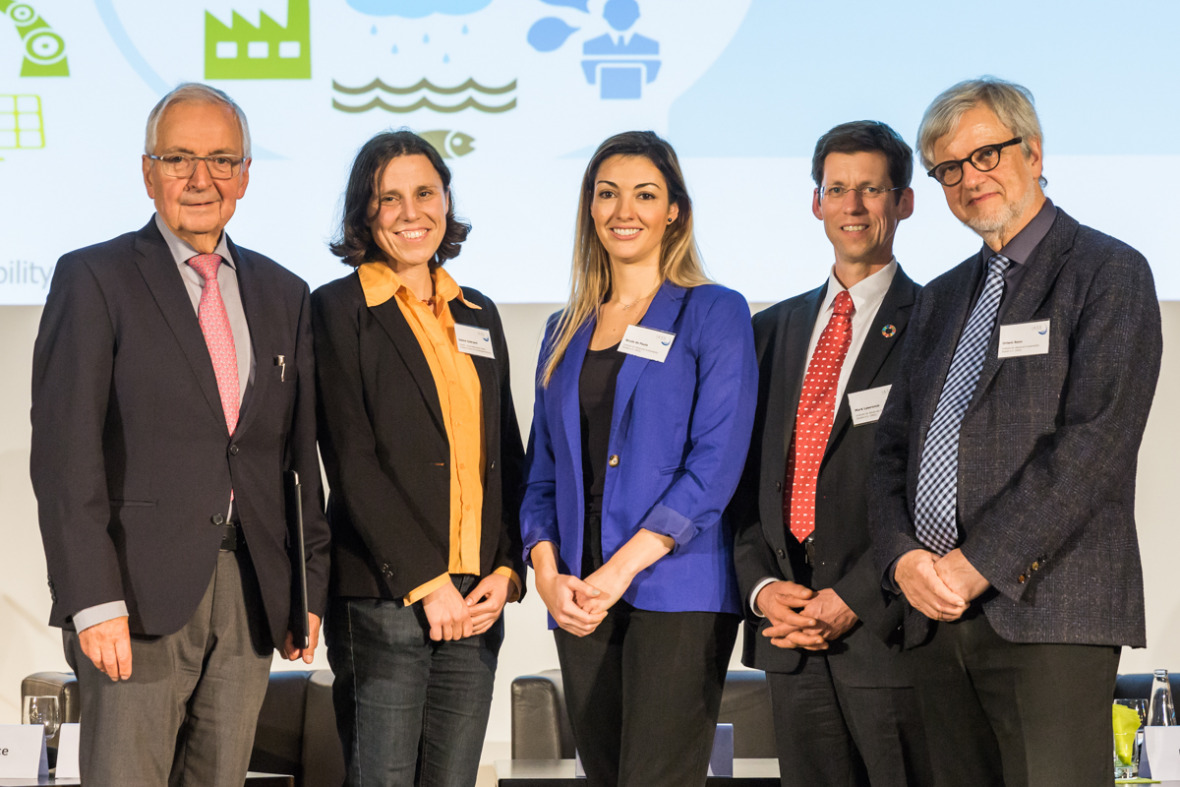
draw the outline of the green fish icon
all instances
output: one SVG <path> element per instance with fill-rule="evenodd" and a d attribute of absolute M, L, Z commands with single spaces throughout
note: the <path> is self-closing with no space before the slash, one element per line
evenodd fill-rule
<path fill-rule="evenodd" d="M 473 142 L 474 138 L 464 132 L 451 130 L 432 130 L 419 133 L 419 135 L 433 146 L 444 159 L 461 157 L 474 152 Z"/>

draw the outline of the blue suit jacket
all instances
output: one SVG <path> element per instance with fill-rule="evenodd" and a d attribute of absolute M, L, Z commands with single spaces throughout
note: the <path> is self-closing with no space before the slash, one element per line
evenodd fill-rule
<path fill-rule="evenodd" d="M 617 466 L 608 467 L 603 498 L 602 545 L 607 560 L 642 527 L 673 538 L 674 550 L 638 575 L 623 597 L 636 608 L 659 611 L 702 611 L 741 613 L 732 560 L 732 536 L 723 514 L 740 478 L 749 444 L 757 391 L 757 374 L 748 304 L 740 294 L 714 284 L 687 289 L 666 283 L 658 291 L 640 325 L 676 334 L 664 363 L 627 356 L 618 375 L 608 452 L 619 459 Z M 552 541 L 558 549 L 561 572 L 579 574 L 583 551 L 584 504 L 578 386 L 581 370 L 594 325 L 592 320 L 575 335 L 547 388 L 537 388 L 528 453 L 527 483 L 520 522 L 526 554 L 539 541 Z M 541 352 L 541 365 L 547 356 L 556 320 L 551 318 Z"/>

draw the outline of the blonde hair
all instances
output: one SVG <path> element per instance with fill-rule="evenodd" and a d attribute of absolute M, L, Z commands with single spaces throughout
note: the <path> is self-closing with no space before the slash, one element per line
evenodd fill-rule
<path fill-rule="evenodd" d="M 659 278 L 685 288 L 712 283 L 706 274 L 693 234 L 693 219 L 691 202 L 676 154 L 667 142 L 651 131 L 631 131 L 612 136 L 601 144 L 588 164 L 583 177 L 577 215 L 569 300 L 557 319 L 548 353 L 539 376 L 539 384 L 546 388 L 574 336 L 594 315 L 611 291 L 612 283 L 609 257 L 597 234 L 591 211 L 598 169 L 611 156 L 641 156 L 649 160 L 661 173 L 665 180 L 670 204 L 678 205 L 678 216 L 666 229 L 661 245 Z"/>

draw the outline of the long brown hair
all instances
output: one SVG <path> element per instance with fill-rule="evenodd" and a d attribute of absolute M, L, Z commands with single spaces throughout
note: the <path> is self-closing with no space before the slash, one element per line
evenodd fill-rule
<path fill-rule="evenodd" d="M 577 215 L 569 300 L 558 319 L 539 381 L 543 387 L 547 386 L 574 336 L 593 316 L 609 294 L 613 285 L 609 257 L 597 233 L 591 211 L 598 171 L 602 163 L 613 156 L 641 156 L 649 160 L 660 172 L 666 183 L 670 204 L 678 205 L 678 216 L 666 229 L 661 245 L 659 277 L 682 287 L 693 287 L 709 283 L 693 234 L 692 205 L 678 159 L 670 144 L 651 131 L 631 131 L 612 136 L 601 144 L 588 164 L 583 177 Z"/>

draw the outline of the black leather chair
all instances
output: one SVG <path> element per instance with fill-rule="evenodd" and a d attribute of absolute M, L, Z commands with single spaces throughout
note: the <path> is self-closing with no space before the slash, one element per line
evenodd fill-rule
<path fill-rule="evenodd" d="M 513 681 L 511 689 L 511 750 L 513 759 L 570 759 L 574 757 L 574 742 L 566 708 L 560 670 L 552 669 L 533 675 L 520 676 Z M 734 756 L 738 758 L 776 758 L 771 706 L 764 673 L 757 671 L 734 670 L 728 673 L 718 722 L 734 724 Z"/>
<path fill-rule="evenodd" d="M 249 769 L 253 771 L 294 775 L 296 787 L 340 787 L 344 780 L 343 756 L 336 730 L 331 694 L 333 675 L 327 670 L 271 672 L 268 688 L 260 714 Z M 35 695 L 58 696 L 61 722 L 77 722 L 80 717 L 80 697 L 76 680 L 72 672 L 41 672 L 25 677 L 21 687 L 22 698 Z M 56 753 L 57 735 L 47 742 Z"/>
<path fill-rule="evenodd" d="M 1149 699 L 1154 676 L 1152 673 L 1117 675 L 1114 693 L 1114 699 Z M 1180 697 L 1180 676 L 1174 673 L 1169 672 L 1169 682 L 1173 697 Z"/>

